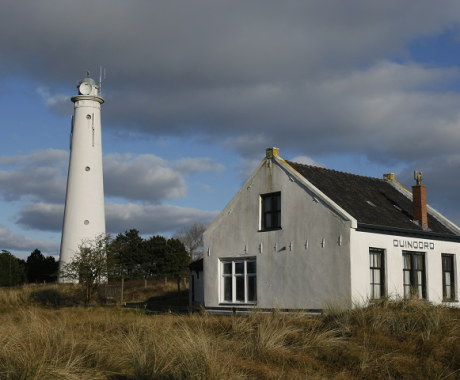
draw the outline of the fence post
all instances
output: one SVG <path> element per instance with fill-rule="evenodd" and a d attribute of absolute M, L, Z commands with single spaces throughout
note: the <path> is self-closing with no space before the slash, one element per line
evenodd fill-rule
<path fill-rule="evenodd" d="M 166 286 L 167 283 L 167 277 L 164 278 L 165 284 Z"/>
<path fill-rule="evenodd" d="M 123 304 L 123 299 L 124 283 L 124 276 L 122 276 L 121 287 L 121 308 Z"/>
<path fill-rule="evenodd" d="M 178 307 L 180 307 L 180 283 L 181 277 L 179 276 L 177 277 L 178 289 Z"/>
<path fill-rule="evenodd" d="M 147 289 L 147 279 L 145 279 L 145 289 Z"/>

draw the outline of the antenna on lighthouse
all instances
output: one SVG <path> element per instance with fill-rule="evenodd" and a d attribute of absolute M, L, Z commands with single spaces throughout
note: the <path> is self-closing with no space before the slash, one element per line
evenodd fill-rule
<path fill-rule="evenodd" d="M 102 66 L 100 66 L 100 70 L 99 87 L 99 96 L 102 96 L 101 87 L 102 89 L 102 73 L 104 73 L 103 79 L 105 80 L 106 78 L 106 71 L 105 67 L 103 70 Z"/>

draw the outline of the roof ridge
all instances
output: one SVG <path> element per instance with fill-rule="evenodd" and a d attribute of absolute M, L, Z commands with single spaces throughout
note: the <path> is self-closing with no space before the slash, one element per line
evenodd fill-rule
<path fill-rule="evenodd" d="M 347 172 L 330 169 L 312 165 L 303 164 L 295 162 L 288 160 L 284 160 L 287 162 L 291 164 L 299 165 L 305 167 L 314 168 L 331 172 L 341 173 L 349 175 L 363 178 L 367 178 L 380 181 L 383 182 L 388 182 L 384 179 L 381 179 L 376 177 L 366 176 L 361 175 Z"/>

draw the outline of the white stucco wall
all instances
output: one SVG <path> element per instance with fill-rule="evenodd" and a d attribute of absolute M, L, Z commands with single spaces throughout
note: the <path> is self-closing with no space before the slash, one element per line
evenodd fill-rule
<path fill-rule="evenodd" d="M 220 299 L 222 282 L 220 260 L 226 258 L 257 258 L 257 307 L 261 308 L 318 309 L 324 307 L 324 302 L 341 300 L 344 304 L 349 304 L 351 290 L 349 244 L 349 238 L 352 222 L 341 215 L 293 174 L 293 170 L 281 161 L 271 159 L 271 166 L 266 159 L 204 234 L 205 307 L 229 306 Z M 260 228 L 260 195 L 281 191 L 281 230 L 258 232 Z M 248 306 L 239 304 L 229 304 L 233 307 Z M 287 250 L 280 251 L 283 246 Z"/>
<path fill-rule="evenodd" d="M 351 230 L 351 283 L 353 300 L 358 301 L 367 299 L 370 293 L 369 252 L 369 247 L 384 249 L 385 253 L 385 279 L 387 294 L 394 298 L 403 296 L 403 262 L 402 255 L 403 251 L 420 252 L 425 253 L 427 299 L 434 303 L 442 303 L 442 265 L 441 254 L 447 254 L 460 255 L 460 244 L 455 242 L 388 235 L 375 233 L 371 233 Z M 459 272 L 459 261 L 454 258 L 454 275 L 456 279 Z M 456 281 L 455 294 L 458 294 L 458 281 Z M 458 306 L 457 302 L 451 305 Z"/>

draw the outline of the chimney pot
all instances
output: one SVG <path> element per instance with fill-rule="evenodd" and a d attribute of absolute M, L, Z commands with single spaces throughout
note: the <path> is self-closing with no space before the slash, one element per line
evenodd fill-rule
<path fill-rule="evenodd" d="M 279 148 L 273 147 L 271 148 L 267 148 L 266 151 L 266 158 L 280 157 L 279 156 Z"/>

